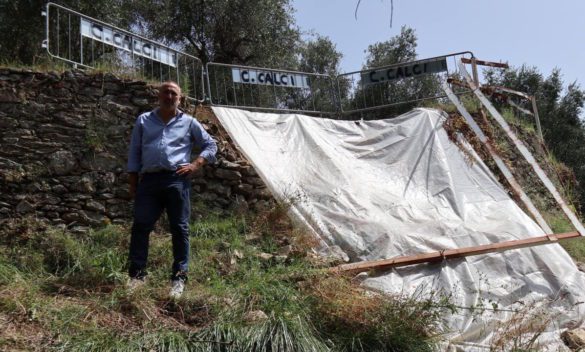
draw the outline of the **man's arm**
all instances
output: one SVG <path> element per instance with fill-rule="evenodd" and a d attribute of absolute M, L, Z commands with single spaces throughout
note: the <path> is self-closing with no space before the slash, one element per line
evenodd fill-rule
<path fill-rule="evenodd" d="M 138 174 L 141 169 L 141 160 L 142 128 L 139 117 L 137 119 L 132 132 L 131 140 L 129 149 L 128 158 L 127 170 L 129 174 L 129 193 L 132 200 L 135 196 L 139 177 Z"/>
<path fill-rule="evenodd" d="M 194 119 L 191 132 L 195 142 L 195 146 L 201 149 L 200 154 L 196 161 L 200 158 L 207 162 L 212 163 L 216 162 L 217 145 L 215 141 L 205 130 L 198 121 Z"/>
<path fill-rule="evenodd" d="M 195 146 L 201 149 L 200 155 L 190 164 L 183 167 L 177 171 L 177 174 L 182 175 L 190 175 L 194 173 L 203 166 L 208 163 L 212 163 L 216 161 L 217 146 L 215 140 L 208 134 L 197 120 L 193 119 L 193 122 L 191 126 L 191 135 L 194 141 Z"/>

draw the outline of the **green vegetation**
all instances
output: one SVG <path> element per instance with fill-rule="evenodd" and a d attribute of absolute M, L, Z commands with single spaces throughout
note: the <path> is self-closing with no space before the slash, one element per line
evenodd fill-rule
<path fill-rule="evenodd" d="M 36 61 L 35 63 L 23 63 L 13 58 L 4 58 L 0 59 L 0 68 L 18 69 L 31 70 L 39 72 L 55 72 L 62 73 L 66 71 L 71 69 L 71 66 L 60 60 L 53 59 L 47 55 L 41 55 Z"/>
<path fill-rule="evenodd" d="M 504 86 L 527 93 L 536 97 L 537 104 L 545 142 L 555 159 L 563 163 L 573 171 L 576 179 L 574 190 L 581 204 L 585 204 L 585 167 L 585 144 L 581 141 L 585 140 L 585 122 L 582 117 L 583 107 L 585 103 L 585 92 L 576 82 L 565 87 L 560 70 L 556 69 L 546 78 L 536 68 L 524 66 L 503 71 L 499 70 L 489 70 L 485 77 L 489 85 Z"/>
<path fill-rule="evenodd" d="M 443 94 L 437 77 L 430 75 L 414 79 L 397 80 L 387 84 L 375 85 L 369 85 L 348 96 L 349 91 L 341 92 L 342 104 L 354 108 L 365 108 L 391 104 L 396 104 L 382 109 L 372 110 L 350 116 L 356 118 L 372 119 L 385 118 L 398 115 L 409 111 L 420 104 L 414 101 L 416 98 L 438 96 Z M 386 41 L 378 42 L 368 46 L 365 63 L 362 69 L 381 67 L 398 63 L 412 61 L 417 59 L 416 49 L 417 45 L 416 30 L 403 26 L 400 33 Z"/>
<path fill-rule="evenodd" d="M 439 297 L 389 297 L 364 292 L 344 277 L 329 276 L 322 270 L 327 263 L 308 254 L 308 249 L 313 243 L 312 237 L 290 226 L 284 206 L 276 206 L 271 211 L 252 217 L 207 218 L 192 225 L 192 260 L 186 294 L 178 301 L 168 301 L 168 271 L 171 259 L 170 240 L 165 233 L 152 234 L 147 285 L 133 292 L 126 291 L 126 254 L 129 236 L 126 227 L 110 226 L 81 236 L 50 227 L 33 219 L 13 220 L 3 223 L 0 238 L 0 349 L 27 349 L 66 351 L 340 351 L 431 351 L 440 337 L 437 329 L 446 305 Z M 261 257 L 261 252 L 275 255 Z"/>
<path fill-rule="evenodd" d="M 446 305 L 442 298 L 392 297 L 367 294 L 350 283 L 346 278 L 325 276 L 322 264 L 306 253 L 312 244 L 309 236 L 291 228 L 282 206 L 255 217 L 209 217 L 193 225 L 191 277 L 185 297 L 175 302 L 166 298 L 171 251 L 169 240 L 163 232 L 152 236 L 149 282 L 146 287 L 130 294 L 124 287 L 128 228 L 111 226 L 85 235 L 77 235 L 30 220 L 15 220 L 2 224 L 0 235 L 0 349 L 30 349 L 64 351 L 355 351 L 430 351 L 437 340 L 438 323 Z M 140 29 L 142 33 L 208 61 L 294 69 L 338 75 L 341 55 L 329 38 L 318 35 L 303 37 L 295 24 L 290 0 L 246 1 L 161 1 L 155 6 L 144 0 L 122 2 L 109 0 L 79 1 L 64 0 L 58 3 L 123 28 Z M 541 163 L 552 166 L 546 170 L 577 212 L 585 200 L 585 125 L 582 118 L 585 93 L 576 83 L 565 87 L 558 69 L 545 78 L 536 68 L 523 66 L 504 71 L 493 70 L 486 73 L 486 84 L 504 86 L 531 94 L 537 98 L 544 137 L 551 153 L 539 153 Z M 19 66 L 62 72 L 70 66 L 47 56 L 40 47 L 44 29 L 43 18 L 39 16 L 45 0 L 3 2 L 0 6 L 0 66 Z M 514 148 L 493 125 L 480 124 L 504 158 L 515 161 L 509 164 L 556 234 L 573 230 L 571 225 L 545 193 L 531 171 L 519 162 Z M 429 97 L 439 90 L 436 79 L 431 77 L 415 82 L 397 82 L 384 89 L 375 85 L 352 97 L 348 81 L 340 81 L 340 98 L 344 104 L 373 106 L 390 97 L 396 102 L 410 99 L 415 93 Z M 415 30 L 404 27 L 399 35 L 368 46 L 364 69 L 417 59 Z M 140 78 L 124 62 L 104 49 L 93 64 L 97 72 Z M 536 146 L 533 121 L 497 102 L 504 116 L 529 146 Z M 91 122 L 85 137 L 86 146 L 98 152 L 105 142 L 97 122 Z M 585 239 L 562 243 L 573 259 L 585 262 Z M 410 110 L 414 102 L 362 115 L 368 118 L 389 116 Z M 479 109 L 477 100 L 465 95 L 461 101 L 476 117 Z M 452 105 L 425 101 L 424 106 L 440 107 L 449 112 L 456 112 Z M 503 329 L 510 332 L 501 341 L 522 337 L 516 329 Z M 188 80 L 180 78 L 183 90 L 190 90 Z M 516 346 L 529 346 L 533 342 L 519 341 Z M 273 255 L 288 247 L 288 255 Z M 272 253 L 261 258 L 259 253 Z"/>
<path fill-rule="evenodd" d="M 501 108 L 500 112 L 506 121 L 510 124 L 516 127 L 521 129 L 525 132 L 532 133 L 530 134 L 535 134 L 536 129 L 534 120 L 530 121 L 527 117 L 520 114 L 511 107 Z"/>

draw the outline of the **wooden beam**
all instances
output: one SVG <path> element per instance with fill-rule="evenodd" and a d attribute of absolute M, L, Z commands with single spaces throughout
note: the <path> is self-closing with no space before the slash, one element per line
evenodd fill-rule
<path fill-rule="evenodd" d="M 545 233 L 553 233 L 553 230 L 549 226 L 544 218 L 527 194 L 523 190 L 521 186 L 517 181 L 514 175 L 506 163 L 502 159 L 497 151 L 493 146 L 489 139 L 482 130 L 448 85 L 443 83 L 442 86 L 444 91 L 460 113 L 464 118 L 469 126 L 486 148 L 498 168 L 507 181 L 514 194 L 523 204 Z M 486 126 L 489 126 L 486 119 Z"/>
<path fill-rule="evenodd" d="M 492 62 L 474 59 L 465 58 L 461 58 L 461 61 L 466 64 L 472 64 L 475 60 L 475 64 L 477 65 L 493 67 L 500 68 L 509 68 L 508 64 L 506 63 L 502 63 Z"/>
<path fill-rule="evenodd" d="M 461 87 L 469 89 L 471 89 L 471 88 L 467 83 L 462 81 L 451 77 L 447 79 L 447 83 Z"/>
<path fill-rule="evenodd" d="M 506 120 L 492 103 L 475 85 L 463 63 L 459 63 L 460 73 L 471 87 L 473 92 L 480 101 L 482 105 L 486 107 L 492 116 L 516 147 L 516 148 L 529 164 L 542 183 L 549 191 L 570 221 L 575 229 L 581 234 L 585 236 L 585 228 L 579 219 L 565 201 L 550 178 L 546 174 L 524 142 L 518 137 Z"/>
<path fill-rule="evenodd" d="M 333 273 L 337 273 L 357 271 L 379 270 L 422 263 L 434 263 L 449 259 L 460 258 L 464 257 L 509 250 L 555 243 L 559 240 L 571 239 L 581 237 L 578 231 L 555 234 L 491 244 L 453 249 L 448 249 L 441 251 L 415 255 L 397 257 L 389 259 L 369 261 L 365 261 L 356 263 L 345 264 L 330 268 L 329 271 Z"/>

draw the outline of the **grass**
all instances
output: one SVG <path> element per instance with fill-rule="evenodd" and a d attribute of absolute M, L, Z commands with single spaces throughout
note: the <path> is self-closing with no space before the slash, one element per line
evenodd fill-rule
<path fill-rule="evenodd" d="M 491 118 L 484 122 L 479 116 L 479 101 L 469 96 L 463 96 L 461 100 L 469 112 L 473 115 L 485 134 L 490 138 L 497 152 L 506 162 L 516 178 L 541 212 L 548 222 L 552 220 L 551 227 L 563 231 L 567 230 L 566 222 L 563 217 L 559 217 L 560 208 L 529 165 L 520 154 L 517 149 L 499 126 Z M 530 150 L 562 196 L 569 205 L 573 212 L 579 213 L 580 209 L 577 194 L 578 184 L 573 171 L 555 158 L 553 154 L 549 152 L 541 144 L 540 139 L 537 135 L 532 119 L 516 112 L 511 106 L 505 106 L 498 109 L 506 121 L 516 130 L 516 134 Z M 454 136 L 459 132 L 463 134 L 496 175 L 500 174 L 488 154 L 481 151 L 481 143 L 477 143 L 474 132 L 473 134 L 458 113 L 452 113 L 445 126 L 450 137 Z M 448 112 L 455 112 L 455 107 L 451 104 L 442 105 L 437 103 L 438 107 Z M 455 138 L 450 139 L 457 143 Z"/>
<path fill-rule="evenodd" d="M 438 341 L 439 319 L 449 311 L 454 312 L 455 308 L 449 304 L 449 296 L 435 293 L 425 296 L 419 291 L 411 296 L 388 296 L 380 294 L 373 294 L 356 289 L 350 282 L 338 277 L 332 277 L 314 281 L 310 290 L 316 308 L 313 312 L 320 331 L 324 332 L 334 343 L 340 351 L 433 351 L 437 346 L 433 343 Z M 353 333 L 347 335 L 348 330 Z M 421 336 L 427 337 L 421 340 Z"/>
<path fill-rule="evenodd" d="M 495 324 L 494 331 L 490 344 L 490 351 L 499 352 L 509 351 L 514 352 L 529 352 L 542 350 L 538 343 L 537 339 L 545 332 L 547 327 L 553 319 L 551 312 L 545 307 L 539 306 L 535 303 L 529 303 L 523 308 L 512 313 L 508 319 L 500 321 Z"/>
<path fill-rule="evenodd" d="M 486 134 L 490 135 L 498 154 L 506 160 L 514 158 L 516 162 L 508 162 L 508 165 L 514 174 L 516 179 L 521 183 L 553 231 L 555 233 L 572 232 L 574 228 L 568 219 L 539 180 L 535 178 L 533 171 L 522 162 L 515 147 L 496 124 L 490 123 L 491 127 L 481 123 L 479 118 L 477 118 L 478 123 Z M 535 148 L 534 155 L 554 183 L 557 189 L 573 211 L 578 214 L 580 209 L 577 194 L 578 185 L 573 171 L 558 160 L 544 148 Z M 463 120 L 458 114 L 452 104 L 441 104 L 436 102 L 430 107 L 438 107 L 451 114 L 445 126 L 450 138 L 457 144 L 456 133 L 463 133 L 468 140 L 490 168 L 498 176 L 499 172 L 487 153 L 482 153 L 482 148 Z M 529 118 L 516 116 L 511 106 L 499 109 L 506 121 L 516 129 L 519 137 L 529 146 L 535 146 L 540 144 L 533 122 Z M 585 263 L 585 239 L 580 238 L 561 242 L 562 246 L 574 260 Z M 461 99 L 467 110 L 472 114 L 478 115 L 479 105 L 477 99 L 466 96 Z M 499 181 L 506 184 L 501 176 Z M 522 207 L 521 202 L 516 202 Z"/>
<path fill-rule="evenodd" d="M 58 60 L 47 55 L 44 54 L 37 57 L 33 65 L 28 65 L 17 62 L 7 59 L 0 60 L 0 68 L 19 69 L 27 69 L 32 70 L 36 72 L 45 72 L 54 71 L 60 73 L 64 72 L 71 69 L 71 65 L 64 62 L 65 61 Z"/>
<path fill-rule="evenodd" d="M 456 106 L 446 99 L 442 101 L 434 99 L 432 100 L 423 101 L 420 105 L 422 107 L 429 108 L 433 108 L 442 110 L 448 113 L 458 113 Z M 479 101 L 468 94 L 460 95 L 459 98 L 460 101 L 466 110 L 471 113 L 478 111 L 481 105 Z"/>
<path fill-rule="evenodd" d="M 562 233 L 575 231 L 575 229 L 568 218 L 561 211 L 545 212 L 545 219 L 550 226 L 554 233 Z M 559 242 L 561 245 L 576 262 L 585 263 L 585 238 L 580 237 Z"/>
<path fill-rule="evenodd" d="M 511 107 L 506 107 L 499 110 L 504 119 L 511 125 L 515 126 L 515 128 L 520 129 L 531 134 L 536 134 L 535 124 L 534 120 L 527 116 L 523 114 L 519 113 Z"/>
<path fill-rule="evenodd" d="M 155 233 L 151 239 L 149 283 L 142 289 L 130 294 L 124 287 L 129 230 L 125 226 L 109 226 L 86 235 L 77 235 L 47 226 L 32 219 L 5 221 L 0 230 L 0 350 L 25 349 L 65 351 L 333 351 L 433 351 L 440 338 L 439 320 L 451 309 L 445 297 L 402 296 L 392 297 L 370 294 L 353 285 L 344 277 L 324 276 L 321 266 L 307 255 L 307 250 L 314 244 L 310 236 L 290 226 L 286 216 L 287 206 L 279 204 L 271 210 L 254 216 L 219 217 L 214 214 L 192 224 L 190 279 L 185 296 L 176 302 L 166 298 L 171 252 L 169 237 L 163 232 Z M 546 211 L 545 216 L 555 232 L 571 231 L 571 226 L 561 213 Z M 585 260 L 585 242 L 576 240 L 562 244 L 576 260 Z M 284 258 L 261 259 L 258 255 L 263 252 L 274 254 L 288 246 L 291 253 Z M 532 341 L 515 341 L 517 333 L 502 335 L 501 342 L 513 339 L 515 347 L 530 345 Z M 477 102 L 463 98 L 463 102 L 471 112 L 477 111 Z M 266 317 L 250 318 L 250 312 L 264 312 Z M 500 141 L 499 150 L 509 152 L 509 144 Z M 531 327 L 537 335 L 541 326 Z M 507 325 L 502 331 L 513 331 Z M 90 141 L 98 146 L 101 141 Z"/>
<path fill-rule="evenodd" d="M 85 71 L 91 74 L 112 74 L 123 80 L 133 80 L 142 81 L 153 86 L 161 82 L 151 77 L 145 75 L 139 70 L 120 63 L 119 60 L 112 59 L 106 58 L 96 62 L 93 68 L 78 66 L 77 68 Z M 74 68 L 73 64 L 54 58 L 44 53 L 38 56 L 33 65 L 24 64 L 6 59 L 0 61 L 0 68 L 31 70 L 35 72 L 55 72 L 61 74 Z M 187 89 L 191 88 L 186 83 L 181 85 Z"/>
<path fill-rule="evenodd" d="M 342 351 L 431 351 L 438 339 L 438 323 L 445 309 L 421 297 L 390 297 L 372 296 L 350 283 L 347 278 L 326 276 L 320 264 L 307 255 L 313 239 L 302 231 L 292 227 L 286 216 L 287 205 L 278 205 L 264 213 L 248 217 L 236 216 L 220 218 L 212 215 L 192 224 L 190 276 L 185 295 L 174 302 L 167 298 L 169 272 L 172 258 L 170 240 L 166 233 L 154 233 L 151 238 L 148 281 L 146 286 L 132 293 L 125 290 L 128 227 L 111 225 L 84 235 L 77 235 L 48 226 L 33 219 L 4 221 L 0 233 L 0 350 L 109 351 Z M 259 253 L 275 254 L 271 259 L 261 259 Z M 287 256 L 276 256 L 283 248 L 287 249 Z"/>

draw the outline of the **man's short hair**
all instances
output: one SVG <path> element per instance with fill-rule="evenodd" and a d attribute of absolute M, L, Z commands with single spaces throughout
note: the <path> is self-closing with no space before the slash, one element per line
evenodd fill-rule
<path fill-rule="evenodd" d="M 178 91 L 182 93 L 182 90 L 180 86 L 174 81 L 169 80 L 161 83 L 158 88 L 159 91 L 162 90 L 163 87 L 171 85 L 175 86 L 180 90 Z"/>

